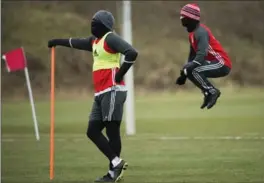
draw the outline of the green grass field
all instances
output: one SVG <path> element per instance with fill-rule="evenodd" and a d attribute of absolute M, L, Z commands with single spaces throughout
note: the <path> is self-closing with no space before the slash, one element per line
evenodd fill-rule
<path fill-rule="evenodd" d="M 122 157 L 129 162 L 129 168 L 126 172 L 123 182 L 130 183 L 241 183 L 264 183 L 264 90 L 242 92 L 223 92 L 218 104 L 212 110 L 203 110 L 199 108 L 202 101 L 200 92 L 152 95 L 136 97 L 136 114 L 137 134 L 133 136 L 126 136 L 124 132 L 124 123 L 122 127 L 123 139 L 123 148 Z M 2 111 L 2 183 L 45 183 L 50 182 L 49 177 L 49 101 L 37 101 L 36 106 L 40 128 L 41 141 L 37 142 L 34 136 L 34 131 L 29 102 L 25 101 L 17 102 L 3 102 Z M 106 173 L 108 166 L 107 160 L 86 137 L 87 121 L 92 100 L 88 99 L 64 100 L 60 99 L 56 100 L 55 155 L 55 176 L 54 183 L 90 183 L 97 177 Z"/>

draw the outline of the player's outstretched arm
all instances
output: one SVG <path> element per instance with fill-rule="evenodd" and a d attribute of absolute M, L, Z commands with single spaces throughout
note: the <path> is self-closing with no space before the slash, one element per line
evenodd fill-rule
<path fill-rule="evenodd" d="M 95 38 L 94 36 L 91 36 L 87 38 L 78 38 L 60 39 L 55 39 L 49 40 L 48 45 L 49 49 L 51 47 L 59 46 L 62 46 L 76 49 L 88 51 L 92 52 L 92 43 Z"/>
<path fill-rule="evenodd" d="M 114 33 L 112 33 L 108 35 L 106 39 L 107 44 L 110 48 L 112 50 L 118 53 L 120 53 L 124 55 L 125 56 L 124 61 L 116 75 L 115 79 L 117 83 L 122 81 L 123 77 L 129 69 L 134 63 L 138 55 L 138 52 L 127 42 L 121 38 L 121 37 Z"/>

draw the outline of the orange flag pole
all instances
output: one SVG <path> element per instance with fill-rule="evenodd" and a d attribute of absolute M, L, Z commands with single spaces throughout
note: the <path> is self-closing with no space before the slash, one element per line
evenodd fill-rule
<path fill-rule="evenodd" d="M 53 180 L 54 176 L 54 111 L 55 93 L 55 47 L 52 47 L 51 50 L 51 82 L 50 99 L 50 180 Z"/>

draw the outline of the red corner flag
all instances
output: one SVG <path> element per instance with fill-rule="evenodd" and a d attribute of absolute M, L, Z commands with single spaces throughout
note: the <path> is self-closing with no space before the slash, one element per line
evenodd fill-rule
<path fill-rule="evenodd" d="M 26 60 L 23 48 L 19 48 L 14 50 L 13 50 L 6 53 L 1 57 L 6 61 L 6 65 L 8 72 L 13 72 L 19 70 L 24 70 L 26 67 Z"/>
<path fill-rule="evenodd" d="M 26 79 L 26 82 L 29 94 L 30 101 L 32 110 L 32 114 L 35 130 L 35 135 L 37 140 L 39 140 L 39 134 L 38 125 L 36 117 L 35 107 L 34 104 L 32 91 L 30 81 L 26 58 L 25 56 L 23 47 L 7 52 L 2 57 L 5 61 L 8 72 L 12 72 L 20 70 L 24 70 L 25 75 Z"/>

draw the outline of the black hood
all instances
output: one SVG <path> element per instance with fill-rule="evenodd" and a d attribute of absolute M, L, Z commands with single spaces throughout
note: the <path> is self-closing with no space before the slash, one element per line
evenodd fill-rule
<path fill-rule="evenodd" d="M 113 31 L 114 24 L 115 20 L 111 12 L 105 11 L 106 10 L 101 10 L 97 12 L 96 12 L 93 17 L 92 19 L 91 26 L 91 30 L 92 34 L 98 38 L 100 38 L 106 34 L 107 32 L 112 31 Z"/>

